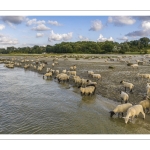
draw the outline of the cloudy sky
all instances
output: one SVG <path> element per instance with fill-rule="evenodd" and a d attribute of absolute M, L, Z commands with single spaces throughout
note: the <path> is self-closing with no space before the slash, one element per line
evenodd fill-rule
<path fill-rule="evenodd" d="M 129 41 L 138 39 L 142 37 L 146 37 L 150 38 L 150 16 L 0 16 L 0 48 L 10 46 L 21 47 L 38 45 L 42 46 L 47 45 L 53 45 L 57 43 L 61 43 L 63 41 L 67 42 L 86 41 L 92 41 L 99 42 L 108 40 L 110 41 L 123 42 L 127 40 Z"/>

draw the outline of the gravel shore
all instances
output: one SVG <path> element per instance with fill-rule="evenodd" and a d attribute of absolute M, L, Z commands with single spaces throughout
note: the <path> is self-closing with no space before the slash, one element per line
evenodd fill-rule
<path fill-rule="evenodd" d="M 34 64 L 39 65 L 35 63 L 38 62 L 45 62 L 46 64 L 45 68 L 41 71 L 38 71 L 31 67 L 30 67 L 26 70 L 29 70 L 37 72 L 41 74 L 45 74 L 46 72 L 46 68 L 51 68 L 55 70 L 57 69 L 61 72 L 64 68 L 65 69 L 69 70 L 70 66 L 75 65 L 77 66 L 77 75 L 83 78 L 92 80 L 97 82 L 96 94 L 97 94 L 115 101 L 121 101 L 120 96 L 120 92 L 121 90 L 125 90 L 123 86 L 120 82 L 122 80 L 133 83 L 134 85 L 133 93 L 130 93 L 128 88 L 127 91 L 128 95 L 129 93 L 129 100 L 132 104 L 136 104 L 140 101 L 144 99 L 145 96 L 146 98 L 146 87 L 147 79 L 142 79 L 138 77 L 137 76 L 138 73 L 150 73 L 149 55 L 125 56 L 125 55 L 117 57 L 119 56 L 115 55 L 117 56 L 108 55 L 104 57 L 105 56 L 99 56 L 95 55 L 93 56 L 89 56 L 88 59 L 85 57 L 77 57 L 71 57 L 59 57 L 57 61 L 60 64 L 58 64 L 53 67 L 52 66 L 53 61 L 54 57 L 47 57 L 41 56 L 43 57 L 31 56 L 0 56 L 0 61 L 2 61 L 5 59 L 9 59 L 16 58 L 15 62 L 20 62 L 21 59 L 28 59 L 29 61 L 21 64 L 23 69 L 25 63 L 28 64 Z M 91 78 L 93 77 L 88 77 L 87 71 L 89 71 L 90 70 L 95 72 L 93 73 L 98 73 L 102 75 L 102 80 L 96 81 L 98 80 Z M 129 62 L 132 63 L 137 63 L 137 59 L 139 61 L 143 61 L 143 64 L 138 67 L 133 69 L 132 67 L 127 65 Z M 113 69 L 108 67 L 110 66 L 114 67 Z M 71 81 L 70 84 L 74 84 Z M 121 57 L 121 61 L 120 58 Z"/>

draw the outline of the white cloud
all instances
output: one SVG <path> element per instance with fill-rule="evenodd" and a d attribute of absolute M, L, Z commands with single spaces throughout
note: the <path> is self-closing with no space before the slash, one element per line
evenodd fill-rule
<path fill-rule="evenodd" d="M 99 42 L 110 41 L 114 41 L 114 39 L 112 37 L 106 38 L 105 39 L 101 33 L 99 37 L 97 40 Z"/>
<path fill-rule="evenodd" d="M 71 39 L 72 37 L 73 32 L 72 34 L 72 32 L 65 34 L 56 34 L 52 31 L 54 30 L 52 30 L 50 35 L 48 39 L 50 41 L 66 41 Z"/>
<path fill-rule="evenodd" d="M 3 24 L 0 24 L 0 30 L 3 30 L 5 27 Z"/>
<path fill-rule="evenodd" d="M 101 21 L 100 20 L 96 20 L 92 22 L 92 25 L 90 29 L 88 30 L 93 31 L 97 31 L 101 30 L 103 26 Z"/>
<path fill-rule="evenodd" d="M 18 24 L 22 23 L 24 21 L 26 17 L 22 16 L 2 16 L 1 18 L 3 21 L 7 23 Z"/>
<path fill-rule="evenodd" d="M 51 29 L 47 27 L 43 24 L 38 25 L 37 27 L 33 27 L 32 30 L 39 31 L 44 31 L 49 30 Z"/>
<path fill-rule="evenodd" d="M 125 36 L 123 37 L 117 38 L 118 40 L 127 41 L 129 39 Z"/>
<path fill-rule="evenodd" d="M 141 25 L 142 30 L 141 28 L 141 30 L 134 31 L 127 34 L 125 35 L 128 36 L 132 37 L 143 36 L 150 36 L 150 21 L 143 21 Z"/>
<path fill-rule="evenodd" d="M 52 25 L 59 26 L 63 25 L 61 24 L 56 21 L 50 21 L 49 19 L 48 23 Z"/>
<path fill-rule="evenodd" d="M 26 25 L 29 26 L 35 24 L 39 24 L 37 25 L 41 24 L 45 24 L 45 22 L 46 21 L 42 20 L 37 21 L 37 19 L 30 19 L 32 20 L 27 19 L 27 21 Z"/>
<path fill-rule="evenodd" d="M 44 33 L 38 33 L 37 32 L 36 37 L 43 37 L 44 35 Z"/>
<path fill-rule="evenodd" d="M 19 43 L 18 40 L 5 35 L 2 35 L 1 33 L 0 38 L 0 45 L 14 45 Z"/>
<path fill-rule="evenodd" d="M 81 40 L 79 41 L 89 41 L 89 38 L 87 38 L 81 35 L 80 35 L 77 37 Z"/>
<path fill-rule="evenodd" d="M 150 30 L 150 22 L 148 21 L 143 21 L 141 27 L 142 25 L 143 30 L 147 30 L 145 31 Z"/>
<path fill-rule="evenodd" d="M 131 25 L 135 23 L 137 21 L 135 19 L 129 16 L 115 16 L 111 17 L 108 17 L 108 22 L 111 23 L 112 23 L 116 26 L 129 25 Z"/>

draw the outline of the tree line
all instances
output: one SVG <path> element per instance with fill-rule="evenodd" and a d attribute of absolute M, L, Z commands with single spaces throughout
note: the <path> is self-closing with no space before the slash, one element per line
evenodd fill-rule
<path fill-rule="evenodd" d="M 138 40 L 128 41 L 121 43 L 110 41 L 100 42 L 86 41 L 68 42 L 62 42 L 58 44 L 52 45 L 54 46 L 48 45 L 45 47 L 36 45 L 32 47 L 20 47 L 16 48 L 12 46 L 13 47 L 7 47 L 7 49 L 1 48 L 0 49 L 0 53 L 4 54 L 15 53 L 37 54 L 48 53 L 81 53 L 92 54 L 100 54 L 119 53 L 124 54 L 127 52 L 137 52 L 145 54 L 148 53 L 148 49 L 150 48 L 150 39 L 146 37 L 143 37 Z"/>

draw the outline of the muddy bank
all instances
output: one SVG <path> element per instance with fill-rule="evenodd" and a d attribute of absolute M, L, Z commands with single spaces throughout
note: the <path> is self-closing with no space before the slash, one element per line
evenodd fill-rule
<path fill-rule="evenodd" d="M 136 104 L 143 99 L 146 95 L 146 87 L 147 79 L 143 79 L 143 81 L 141 78 L 137 77 L 137 73 L 150 73 L 149 57 L 148 56 L 140 55 L 142 56 L 137 55 L 139 56 L 126 56 L 122 57 L 123 61 L 118 60 L 117 56 L 114 57 L 113 60 L 109 57 L 89 57 L 88 59 L 82 58 L 59 58 L 57 61 L 59 64 L 52 67 L 53 59 L 55 58 L 51 57 L 47 57 L 27 56 L 28 57 L 15 56 L 16 60 L 13 61 L 18 62 L 20 62 L 21 58 L 24 59 L 28 59 L 29 61 L 22 64 L 20 67 L 24 67 L 24 64 L 34 64 L 37 66 L 39 65 L 34 62 L 46 62 L 46 66 L 45 67 L 42 71 L 38 71 L 31 67 L 30 67 L 26 70 L 30 70 L 35 71 L 41 74 L 47 73 L 46 72 L 46 68 L 51 68 L 55 70 L 57 69 L 61 72 L 64 68 L 65 69 L 69 70 L 70 66 L 75 65 L 77 66 L 77 75 L 83 78 L 98 82 L 96 90 L 96 94 L 97 94 L 115 101 L 121 101 L 120 96 L 120 90 L 124 91 L 124 87 L 120 83 L 121 79 L 122 80 L 133 83 L 134 85 L 133 93 L 130 93 L 128 88 L 127 91 L 128 95 L 129 93 L 129 100 L 132 104 Z M 102 80 L 97 81 L 97 80 L 90 77 L 88 77 L 87 71 L 88 71 L 91 70 L 95 72 L 93 73 L 100 73 L 102 77 Z M 128 62 L 135 63 L 137 63 L 137 60 L 144 61 L 144 65 L 139 65 L 138 69 L 134 69 L 127 65 Z M 11 59 L 15 57 L 13 56 L 1 56 L 0 58 L 3 59 Z M 114 68 L 115 69 L 110 69 L 109 66 L 113 66 Z M 72 82 L 69 83 L 73 86 Z"/>

